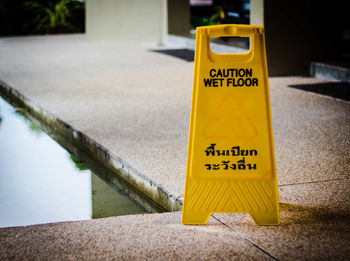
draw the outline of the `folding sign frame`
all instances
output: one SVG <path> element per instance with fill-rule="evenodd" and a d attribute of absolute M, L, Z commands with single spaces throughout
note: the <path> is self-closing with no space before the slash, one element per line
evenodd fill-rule
<path fill-rule="evenodd" d="M 267 68 L 264 37 L 264 30 L 262 26 L 237 25 L 218 25 L 218 26 L 197 27 L 192 102 L 185 190 L 182 220 L 182 224 L 205 224 L 212 213 L 249 213 L 257 225 L 272 225 L 279 224 L 278 196 L 274 155 Z M 251 48 L 247 53 L 229 54 L 217 54 L 210 50 L 210 37 L 234 36 L 250 38 Z"/>

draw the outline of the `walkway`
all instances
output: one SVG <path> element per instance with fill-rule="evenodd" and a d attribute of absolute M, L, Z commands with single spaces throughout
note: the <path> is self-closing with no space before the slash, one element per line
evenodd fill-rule
<path fill-rule="evenodd" d="M 273 258 L 286 260 L 307 259 L 321 260 L 346 259 L 350 254 L 350 180 L 350 103 L 289 87 L 289 85 L 314 84 L 325 81 L 313 78 L 284 77 L 270 79 L 271 101 L 278 183 L 280 200 L 281 226 L 257 227 L 247 215 L 216 214 L 206 226 L 182 226 L 180 212 L 118 217 L 94 220 L 0 229 L 0 259 L 12 258 L 65 259 L 128 259 L 132 258 L 215 259 L 269 259 Z M 125 161 L 170 193 L 180 203 L 183 196 L 193 71 L 193 63 L 159 53 L 150 52 L 157 47 L 149 44 L 112 43 L 88 43 L 83 35 L 61 36 L 0 38 L 0 79 L 43 108 L 82 132 Z"/>

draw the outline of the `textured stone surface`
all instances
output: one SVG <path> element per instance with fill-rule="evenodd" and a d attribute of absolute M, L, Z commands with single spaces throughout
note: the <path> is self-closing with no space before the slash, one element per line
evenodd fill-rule
<path fill-rule="evenodd" d="M 237 260 L 241 259 L 248 260 L 270 260 L 270 257 L 243 239 L 235 232 L 211 218 L 206 226 L 181 226 L 181 212 L 171 212 L 173 213 L 124 216 L 93 220 L 39 225 L 6 229 L 0 229 L 0 259 L 34 260 Z"/>
<path fill-rule="evenodd" d="M 192 85 L 193 63 L 183 61 L 169 56 L 148 51 L 157 46 L 142 46 L 134 44 L 88 44 L 83 35 L 79 36 L 59 36 L 0 39 L 0 78 L 29 98 L 77 129 L 83 132 L 164 187 L 176 194 L 182 194 L 184 185 L 188 131 Z"/>
<path fill-rule="evenodd" d="M 53 224 L 0 230 L 0 258 L 57 259 L 129 259 L 136 258 L 162 259 L 166 257 L 172 259 L 260 259 L 276 257 L 285 260 L 315 260 L 348 259 L 349 254 L 350 129 L 350 103 L 287 87 L 291 85 L 321 82 L 315 78 L 290 77 L 270 78 L 271 102 L 277 172 L 280 196 L 281 226 L 269 226 L 257 227 L 247 215 L 218 214 L 205 226 L 180 226 L 180 213 L 174 213 L 120 217 L 88 221 Z M 27 97 L 84 133 L 161 185 L 176 196 L 182 196 L 184 187 L 188 130 L 192 85 L 193 63 L 148 51 L 156 46 L 110 43 L 90 44 L 80 35 L 70 36 L 30 37 L 22 38 L 0 38 L 0 78 L 18 90 Z"/>
<path fill-rule="evenodd" d="M 281 78 L 270 78 L 271 102 L 275 149 L 278 184 L 291 184 L 323 180 L 346 179 L 350 178 L 350 103 L 345 101 L 336 100 L 328 97 L 287 87 L 289 85 L 312 83 L 319 81 L 313 78 L 289 77 Z"/>
<path fill-rule="evenodd" d="M 170 56 L 148 51 L 158 47 L 139 44 L 107 43 L 92 44 L 87 42 L 83 35 L 65 36 L 0 38 L 0 78 L 23 94 L 77 129 L 83 132 L 173 193 L 177 196 L 183 195 L 184 185 L 193 70 L 193 64 Z M 321 180 L 350 178 L 350 103 L 289 88 L 288 84 L 311 83 L 321 81 L 313 78 L 284 77 L 270 79 L 271 101 L 278 179 L 278 184 L 290 184 Z"/>
<path fill-rule="evenodd" d="M 239 233 L 245 238 L 262 248 L 276 258 L 283 260 L 346 260 L 350 255 L 350 224 L 349 220 L 350 214 L 350 180 L 344 181 L 334 181 L 285 186 L 279 187 L 280 199 L 280 208 L 281 222 L 280 226 L 255 226 L 248 215 L 222 214 L 215 214 L 215 217 L 228 226 L 234 231 Z"/>

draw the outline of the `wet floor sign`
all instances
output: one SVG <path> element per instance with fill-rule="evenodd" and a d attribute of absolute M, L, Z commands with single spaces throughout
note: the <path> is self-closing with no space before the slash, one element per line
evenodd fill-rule
<path fill-rule="evenodd" d="M 182 220 L 182 224 L 205 224 L 212 213 L 249 213 L 257 225 L 274 225 L 279 223 L 278 197 L 272 131 L 267 70 L 264 37 L 264 31 L 262 26 L 237 25 L 219 25 L 219 26 L 197 27 L 194 75 L 186 178 Z M 210 50 L 210 37 L 237 36 L 250 38 L 251 48 L 247 53 L 233 54 L 216 54 Z"/>

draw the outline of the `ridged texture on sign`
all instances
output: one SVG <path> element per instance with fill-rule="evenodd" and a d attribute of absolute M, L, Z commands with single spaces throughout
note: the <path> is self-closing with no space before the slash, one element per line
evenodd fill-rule
<path fill-rule="evenodd" d="M 210 211 L 217 212 L 235 212 L 239 213 L 260 212 L 267 212 L 275 210 L 273 189 L 269 183 L 265 181 L 252 181 L 248 180 L 236 181 L 216 181 L 196 180 L 190 188 L 190 194 L 194 196 L 189 201 L 189 207 L 191 211 L 198 212 L 206 212 Z"/>

